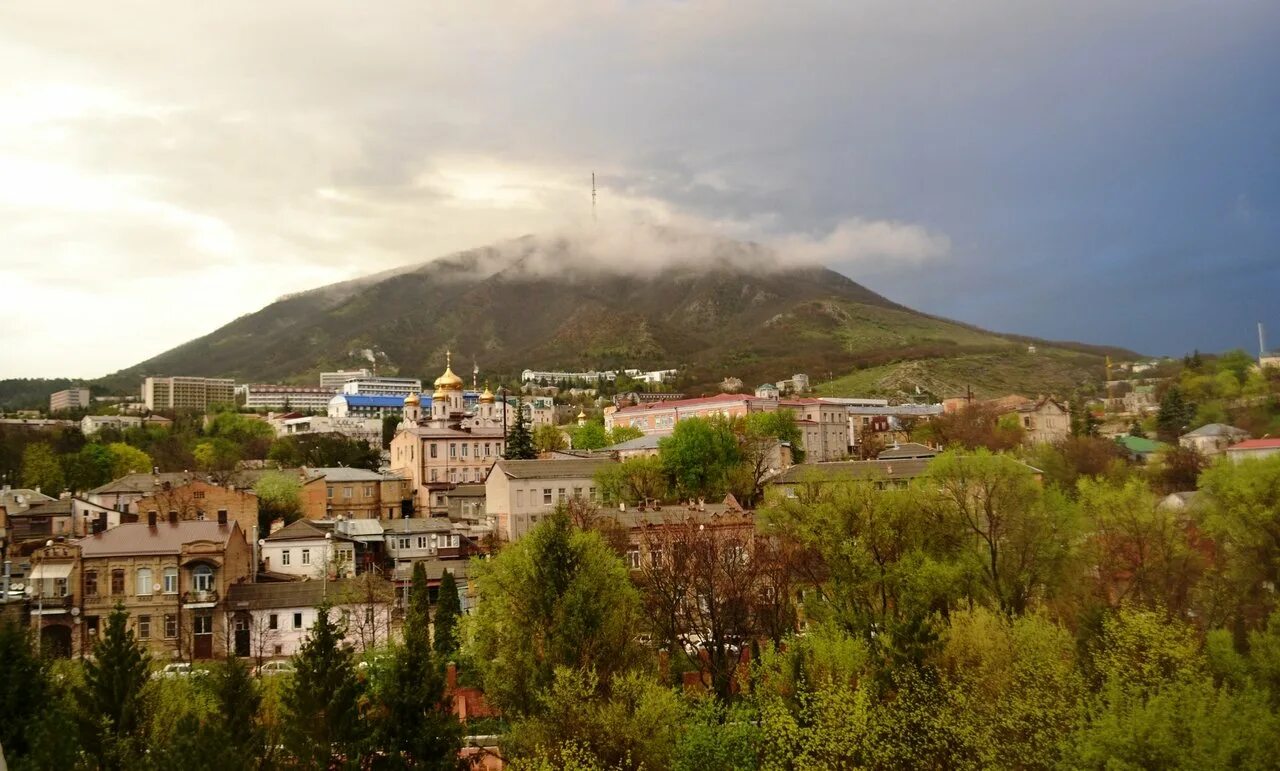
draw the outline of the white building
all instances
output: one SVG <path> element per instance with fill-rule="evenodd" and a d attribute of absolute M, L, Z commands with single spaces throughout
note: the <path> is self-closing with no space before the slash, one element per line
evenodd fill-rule
<path fill-rule="evenodd" d="M 406 397 L 391 395 L 361 395 L 340 394 L 331 397 L 327 409 L 327 415 L 331 418 L 380 418 L 389 414 L 402 414 Z"/>
<path fill-rule="evenodd" d="M 524 535 L 559 504 L 575 497 L 600 503 L 595 477 L 596 472 L 614 462 L 611 458 L 577 458 L 548 460 L 498 460 L 485 478 L 486 492 L 486 514 L 496 525 L 499 536 L 508 540 L 514 540 Z"/>
<path fill-rule="evenodd" d="M 300 411 L 325 411 L 334 395 L 333 391 L 320 388 L 265 384 L 248 384 L 237 388 L 245 397 L 244 406 L 251 409 L 295 410 Z"/>
<path fill-rule="evenodd" d="M 90 392 L 88 388 L 75 388 L 58 391 L 50 395 L 50 412 L 53 413 L 61 411 L 88 407 L 90 403 Z"/>
<path fill-rule="evenodd" d="M 298 652 L 318 618 L 317 606 L 327 601 L 331 604 L 330 619 L 336 622 L 346 641 L 358 652 L 387 643 L 390 637 L 394 593 L 385 581 L 375 579 L 375 587 L 386 586 L 382 591 L 374 591 L 372 602 L 363 581 L 297 581 L 233 584 L 228 590 L 227 607 L 231 620 L 233 649 L 238 657 L 260 660 L 288 658 Z"/>
<path fill-rule="evenodd" d="M 146 377 L 143 382 L 142 397 L 147 409 L 151 411 L 178 410 L 207 410 L 210 406 L 218 404 L 235 405 L 235 385 L 232 379 L 183 376 L 174 377 Z"/>
<path fill-rule="evenodd" d="M 352 370 L 342 370 L 320 373 L 319 380 L 320 388 L 332 392 L 338 392 L 348 380 L 372 377 L 372 372 L 367 368 Z"/>
<path fill-rule="evenodd" d="M 143 420 L 140 416 L 118 415 L 87 415 L 81 419 L 80 424 L 81 431 L 86 437 L 94 435 L 103 429 L 113 429 L 122 431 L 128 428 L 134 428 L 143 426 Z"/>
<path fill-rule="evenodd" d="M 397 396 L 404 398 L 411 394 L 418 394 L 423 391 L 421 379 L 390 377 L 363 377 L 345 381 L 341 388 L 341 393 L 348 395 L 373 396 Z"/>
<path fill-rule="evenodd" d="M 328 565 L 328 579 L 347 577 L 354 575 L 355 549 L 353 542 L 317 527 L 307 520 L 300 519 L 264 538 L 260 545 L 260 556 L 262 568 L 265 572 L 302 579 L 322 580 L 325 576 L 324 566 Z"/>
<path fill-rule="evenodd" d="M 615 382 L 618 373 L 614 371 L 580 371 L 576 372 L 564 371 L 538 371 L 527 369 L 522 372 L 521 382 L 536 382 L 545 381 L 555 383 L 559 382 L 584 381 L 592 382 L 599 380 L 604 380 L 608 382 Z"/>
<path fill-rule="evenodd" d="M 296 418 L 278 419 L 269 421 L 275 429 L 277 436 L 285 436 L 318 433 L 337 433 L 349 438 L 362 440 L 377 448 L 381 448 L 381 420 L 377 418 L 348 417 L 305 416 Z"/>
<path fill-rule="evenodd" d="M 1179 437 L 1179 443 L 1182 447 L 1194 449 L 1204 455 L 1210 456 L 1220 454 L 1230 446 L 1250 438 L 1248 432 L 1233 426 L 1217 423 L 1202 426 Z"/>
<path fill-rule="evenodd" d="M 678 374 L 678 370 L 674 369 L 670 369 L 649 371 L 642 371 L 634 369 L 629 369 L 624 371 L 632 380 L 651 384 L 659 384 L 667 381 L 673 378 Z"/>

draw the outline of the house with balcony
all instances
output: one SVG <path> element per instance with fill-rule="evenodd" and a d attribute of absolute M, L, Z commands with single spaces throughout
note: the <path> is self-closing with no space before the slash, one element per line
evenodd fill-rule
<path fill-rule="evenodd" d="M 58 541 L 36 550 L 32 555 L 32 568 L 27 580 L 27 594 L 31 624 L 38 628 L 39 649 L 42 654 L 60 658 L 68 657 L 81 648 L 84 631 L 77 609 L 80 604 L 80 548 L 73 543 Z"/>
<path fill-rule="evenodd" d="M 146 522 L 126 523 L 74 542 L 79 550 L 81 635 L 77 647 L 79 654 L 87 653 L 105 621 L 117 603 L 123 604 L 139 643 L 159 660 L 207 659 L 223 654 L 227 638 L 225 598 L 230 587 L 249 579 L 252 572 L 252 552 L 240 526 L 224 517 L 214 520 L 163 520 L 149 514 Z"/>

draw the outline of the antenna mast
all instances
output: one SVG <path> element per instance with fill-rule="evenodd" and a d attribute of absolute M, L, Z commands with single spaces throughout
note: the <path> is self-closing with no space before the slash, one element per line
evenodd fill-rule
<path fill-rule="evenodd" d="M 595 175 L 594 170 L 591 175 L 592 185 L 591 190 L 592 210 L 593 222 L 596 222 L 596 203 L 597 195 Z"/>
<path fill-rule="evenodd" d="M 1266 351 L 1264 337 L 1264 328 L 1262 322 L 1258 322 L 1257 326 L 1258 328 L 1259 356 L 1259 360 L 1266 356 Z"/>

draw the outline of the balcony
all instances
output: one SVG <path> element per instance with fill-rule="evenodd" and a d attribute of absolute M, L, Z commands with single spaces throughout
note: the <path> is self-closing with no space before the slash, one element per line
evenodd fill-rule
<path fill-rule="evenodd" d="M 182 596 L 182 605 L 215 605 L 219 600 L 217 589 L 203 590 L 195 590 L 184 592 Z"/>
<path fill-rule="evenodd" d="M 65 614 L 74 606 L 73 597 L 69 594 L 61 597 L 51 596 L 40 598 L 30 598 L 30 608 L 32 614 L 46 615 Z"/>

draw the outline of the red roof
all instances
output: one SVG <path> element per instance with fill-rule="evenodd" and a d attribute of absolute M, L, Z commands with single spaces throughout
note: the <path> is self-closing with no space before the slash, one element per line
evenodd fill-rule
<path fill-rule="evenodd" d="M 1229 447 L 1228 451 L 1241 450 L 1272 449 L 1280 449 L 1280 438 L 1263 438 L 1246 440 Z"/>
<path fill-rule="evenodd" d="M 679 409 L 685 407 L 698 406 L 719 403 L 734 403 L 756 401 L 755 397 L 743 394 L 719 394 L 713 396 L 676 400 L 669 400 L 636 405 L 618 410 L 615 414 L 628 414 L 646 412 L 656 410 Z"/>

